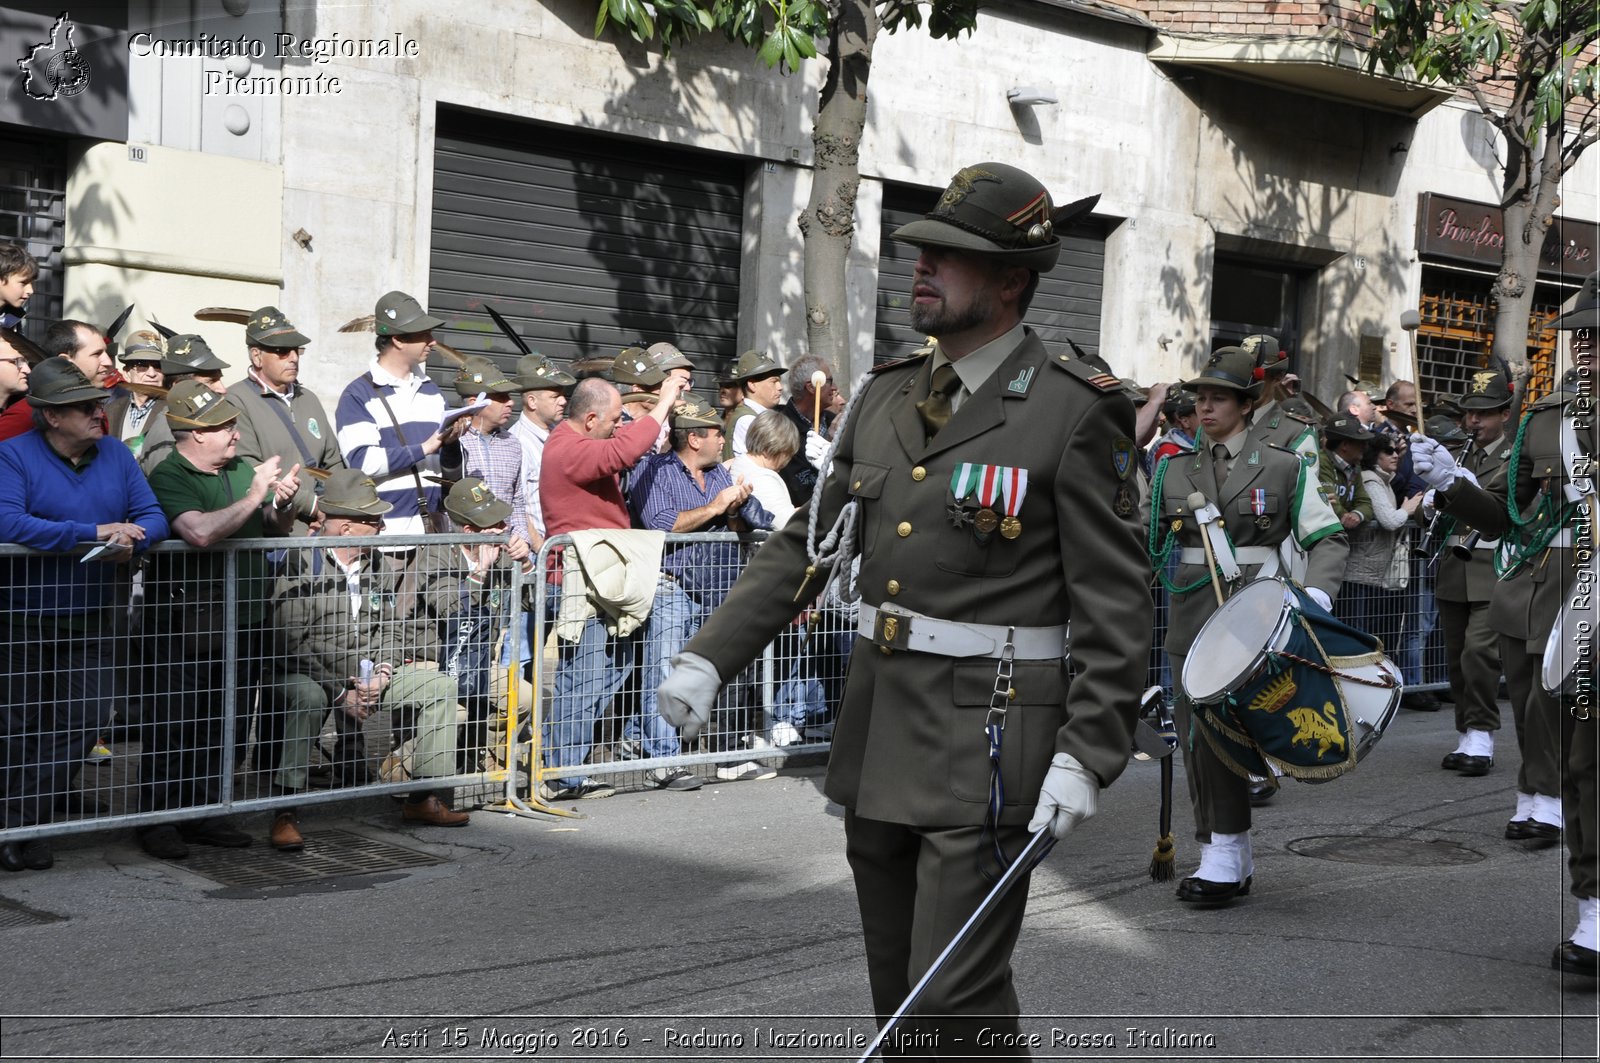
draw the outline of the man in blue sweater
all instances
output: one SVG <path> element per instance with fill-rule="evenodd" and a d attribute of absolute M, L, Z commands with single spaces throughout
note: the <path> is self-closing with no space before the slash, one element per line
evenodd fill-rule
<path fill-rule="evenodd" d="M 113 664 L 114 629 L 110 618 L 116 584 L 128 577 L 119 564 L 168 535 L 168 522 L 126 445 L 105 437 L 101 404 L 108 395 L 67 358 L 43 360 L 31 375 L 29 397 L 36 429 L 0 444 L 0 540 L 40 552 L 26 557 L 0 559 L 0 794 L 5 828 L 30 826 L 41 821 L 53 800 L 62 797 L 108 716 L 120 682 Z M 46 839 L 7 843 L 0 834 L 0 866 L 7 871 L 50 868 L 54 857 Z"/>

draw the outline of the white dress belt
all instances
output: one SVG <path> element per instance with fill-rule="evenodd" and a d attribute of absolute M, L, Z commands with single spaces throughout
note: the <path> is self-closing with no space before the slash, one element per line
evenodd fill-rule
<path fill-rule="evenodd" d="M 886 650 L 906 650 L 958 658 L 982 657 L 1002 658 L 1008 641 L 1012 645 L 1011 657 L 1018 660 L 1058 660 L 1066 657 L 1069 625 L 1042 627 L 1015 627 L 957 622 L 931 617 L 892 605 L 873 606 L 864 602 L 860 605 L 857 634 Z"/>
<path fill-rule="evenodd" d="M 1236 560 L 1242 565 L 1257 565 L 1264 564 L 1278 553 L 1278 547 L 1254 546 L 1234 546 L 1233 551 Z M 1183 547 L 1180 552 L 1179 559 L 1181 564 L 1206 565 L 1206 560 L 1204 547 Z"/>

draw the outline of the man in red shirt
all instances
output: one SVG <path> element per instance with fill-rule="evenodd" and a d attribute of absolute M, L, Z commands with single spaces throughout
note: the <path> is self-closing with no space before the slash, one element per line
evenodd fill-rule
<path fill-rule="evenodd" d="M 551 430 L 541 461 L 540 499 L 550 536 L 586 529 L 628 529 L 631 523 L 618 478 L 653 448 L 684 385 L 675 375 L 668 375 L 649 414 L 622 425 L 621 393 L 609 382 L 595 377 L 579 381 L 569 399 L 565 419 Z M 584 762 L 592 743 L 595 718 L 623 684 L 634 665 L 636 643 L 629 637 L 612 636 L 597 617 L 590 617 L 576 643 L 559 641 L 559 663 L 543 741 L 546 766 L 576 768 Z M 552 794 L 557 800 L 610 797 L 614 788 L 579 773 L 562 777 Z"/>

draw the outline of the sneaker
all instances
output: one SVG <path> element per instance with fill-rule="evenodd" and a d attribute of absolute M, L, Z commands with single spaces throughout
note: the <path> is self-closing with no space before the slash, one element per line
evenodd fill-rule
<path fill-rule="evenodd" d="M 697 790 L 703 786 L 703 780 L 688 770 L 681 768 L 657 768 L 648 774 L 659 789 L 683 791 Z"/>
<path fill-rule="evenodd" d="M 741 764 L 720 768 L 716 772 L 717 778 L 724 781 L 759 781 L 774 778 L 778 774 L 776 769 L 768 766 L 764 766 L 753 761 L 748 761 Z"/>
<path fill-rule="evenodd" d="M 113 754 L 103 738 L 97 740 L 86 757 L 87 763 L 98 764 L 111 761 Z"/>
<path fill-rule="evenodd" d="M 615 744 L 613 748 L 613 755 L 616 760 L 631 760 L 642 759 L 643 751 L 639 743 L 632 739 L 623 739 Z"/>
<path fill-rule="evenodd" d="M 559 784 L 541 784 L 539 793 L 542 799 L 547 801 L 596 799 L 607 798 L 616 794 L 614 787 L 591 778 L 585 777 L 577 786 L 569 787 Z"/>
<path fill-rule="evenodd" d="M 775 746 L 783 747 L 800 742 L 802 737 L 797 728 L 791 723 L 787 721 L 779 721 L 773 725 L 771 732 L 771 743 Z"/>

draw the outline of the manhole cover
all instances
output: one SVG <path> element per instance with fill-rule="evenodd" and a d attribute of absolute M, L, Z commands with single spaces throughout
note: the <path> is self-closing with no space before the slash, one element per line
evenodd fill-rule
<path fill-rule="evenodd" d="M 1309 857 L 1358 864 L 1398 866 L 1456 866 L 1477 863 L 1485 858 L 1482 853 L 1448 841 L 1366 836 L 1322 836 L 1294 840 L 1287 845 L 1290 851 Z"/>
<path fill-rule="evenodd" d="M 0 930 L 64 921 L 65 917 L 51 913 L 38 911 L 11 900 L 0 898 Z"/>
<path fill-rule="evenodd" d="M 194 846 L 188 858 L 174 864 L 230 887 L 260 888 L 277 887 L 320 880 L 412 869 L 442 863 L 443 858 L 336 829 L 320 829 L 305 834 L 305 849 L 298 853 L 280 853 L 267 844 L 239 850 Z"/>

